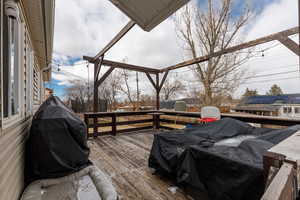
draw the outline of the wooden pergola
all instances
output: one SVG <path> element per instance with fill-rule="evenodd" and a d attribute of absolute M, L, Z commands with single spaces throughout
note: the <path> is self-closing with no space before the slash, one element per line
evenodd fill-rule
<path fill-rule="evenodd" d="M 300 42 L 300 36 L 299 39 L 299 45 L 288 37 L 295 34 L 300 33 L 300 3 L 298 3 L 299 10 L 298 13 L 299 22 L 299 26 L 263 37 L 244 43 L 221 50 L 208 55 L 201 56 L 194 59 L 189 60 L 170 66 L 165 67 L 161 69 L 157 69 L 150 67 L 140 66 L 124 63 L 109 60 L 105 60 L 105 53 L 109 51 L 128 31 L 137 24 L 133 21 L 131 21 L 104 47 L 95 57 L 83 56 L 83 59 L 89 62 L 94 64 L 94 112 L 98 111 L 99 104 L 98 97 L 98 89 L 99 87 L 111 73 L 114 69 L 118 68 L 140 72 L 145 73 L 151 83 L 156 91 L 156 109 L 159 110 L 160 106 L 160 100 L 159 96 L 161 90 L 168 75 L 169 71 L 174 70 L 185 67 L 195 64 L 208 61 L 211 58 L 218 57 L 222 55 L 228 54 L 233 52 L 269 42 L 274 41 L 278 41 L 299 57 L 299 64 L 300 62 L 300 50 L 299 46 Z M 98 77 L 102 66 L 110 67 L 104 74 L 102 77 Z M 154 81 L 151 75 L 156 76 Z M 160 82 L 160 74 L 163 78 Z"/>

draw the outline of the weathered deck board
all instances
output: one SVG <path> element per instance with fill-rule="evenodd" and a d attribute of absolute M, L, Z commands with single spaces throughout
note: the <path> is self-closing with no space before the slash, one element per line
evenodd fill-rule
<path fill-rule="evenodd" d="M 183 191 L 179 190 L 174 195 L 167 189 L 173 184 L 168 180 L 152 174 L 148 167 L 148 160 L 149 152 L 151 148 L 153 139 L 153 134 L 148 132 L 141 133 L 115 136 L 105 136 L 89 141 L 89 145 L 91 149 L 91 153 L 90 158 L 95 165 L 96 165 L 111 177 L 114 184 L 121 199 L 128 200 L 136 199 L 155 200 L 153 199 L 162 200 L 185 200 L 189 199 L 184 193 Z"/>

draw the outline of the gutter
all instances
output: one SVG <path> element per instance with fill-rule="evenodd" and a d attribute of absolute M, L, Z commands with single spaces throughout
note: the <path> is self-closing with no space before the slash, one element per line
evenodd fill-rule
<path fill-rule="evenodd" d="M 46 1 L 44 0 L 40 0 L 41 2 L 42 9 L 43 23 L 44 34 L 45 48 L 45 55 L 46 67 L 42 69 L 42 72 L 46 72 L 50 70 L 51 70 L 52 63 L 51 62 L 53 61 L 49 60 L 47 60 L 53 56 L 51 55 L 47 55 L 52 52 L 53 38 L 54 38 L 53 36 L 54 32 L 55 31 L 51 30 L 54 29 L 54 15 L 55 11 L 54 10 L 55 0 L 49 0 L 54 2 L 50 3 L 52 6 L 50 7 L 52 7 L 50 12 L 52 16 L 48 16 L 47 15 L 46 6 L 48 5 Z M 47 78 L 46 79 L 50 80 L 51 78 L 51 72 L 49 72 L 49 74 Z M 48 29 L 50 25 L 50 28 L 53 28 L 49 30 Z M 47 31 L 51 31 L 48 34 Z M 52 24 L 47 24 L 48 22 Z M 48 44 L 50 45 L 52 46 L 48 46 Z M 49 43 L 50 41 L 51 43 L 51 44 Z M 49 13 L 47 14 L 49 15 Z"/>

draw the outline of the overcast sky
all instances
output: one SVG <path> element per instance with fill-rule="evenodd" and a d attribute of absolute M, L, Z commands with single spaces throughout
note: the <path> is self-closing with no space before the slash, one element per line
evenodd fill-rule
<path fill-rule="evenodd" d="M 48 83 L 49 87 L 54 88 L 56 95 L 63 97 L 63 88 L 70 86 L 70 80 L 79 79 L 92 80 L 93 70 L 93 66 L 89 65 L 89 77 L 87 65 L 81 59 L 83 55 L 93 56 L 101 50 L 129 20 L 126 16 L 122 13 L 107 0 L 91 0 L 87 1 L 77 0 L 60 0 L 56 2 L 56 14 L 54 44 L 54 64 L 52 77 L 52 81 Z M 185 59 L 180 45 L 180 41 L 176 37 L 174 25 L 172 19 L 168 19 L 162 23 L 150 32 L 145 32 L 137 26 L 136 26 L 118 43 L 106 55 L 106 59 L 121 61 L 126 58 L 129 63 L 149 67 L 160 68 L 181 62 Z M 265 51 L 263 56 L 259 53 L 257 57 L 251 59 L 243 67 L 248 69 L 252 73 L 260 77 L 248 79 L 235 93 L 234 96 L 238 97 L 244 92 L 246 87 L 253 89 L 257 89 L 260 94 L 265 94 L 268 89 L 275 83 L 279 85 L 285 93 L 300 93 L 299 62 L 296 56 L 276 41 L 256 47 L 257 51 L 271 47 L 268 51 Z M 297 1 L 293 0 L 250 0 L 257 14 L 255 19 L 251 22 L 247 28 L 247 40 L 251 40 L 263 36 L 297 26 Z M 198 87 L 191 79 L 197 80 L 189 73 L 189 68 L 185 68 L 174 71 L 171 76 L 182 79 L 187 87 Z M 142 80 L 141 88 L 143 93 L 148 93 L 152 90 L 149 82 L 143 74 L 139 74 Z M 236 9 L 238 13 L 239 3 L 246 2 L 243 0 L 237 0 Z M 61 71 L 57 71 L 56 63 L 61 63 Z M 291 38 L 298 42 L 297 35 Z M 271 76 L 265 77 L 266 74 L 276 74 Z M 203 0 L 197 0 L 200 5 Z M 279 75 L 275 73 L 285 72 Z M 197 1 L 193 0 L 190 2 L 194 3 Z"/>

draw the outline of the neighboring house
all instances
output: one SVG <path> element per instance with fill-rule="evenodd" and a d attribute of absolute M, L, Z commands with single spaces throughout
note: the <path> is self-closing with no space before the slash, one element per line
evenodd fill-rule
<path fill-rule="evenodd" d="M 175 106 L 176 101 L 182 101 L 186 103 L 187 110 L 191 112 L 194 111 L 194 112 L 199 111 L 200 111 L 200 100 L 197 98 L 184 98 L 182 99 L 175 100 L 161 101 L 160 104 L 160 109 L 164 109 L 173 110 Z"/>
<path fill-rule="evenodd" d="M 47 88 L 45 88 L 44 100 L 45 100 L 51 96 L 52 96 L 54 92 L 53 93 L 53 89 Z"/>
<path fill-rule="evenodd" d="M 0 123 L 0 199 L 7 200 L 15 200 L 19 198 L 24 188 L 24 146 L 27 134 L 29 130 L 32 115 L 44 99 L 44 93 L 43 82 L 50 80 L 51 70 L 50 65 L 52 57 L 53 30 L 54 26 L 54 0 L 1 0 L 0 5 L 0 66 L 1 72 L 0 99 L 1 109 Z"/>
<path fill-rule="evenodd" d="M 233 109 L 237 112 L 242 112 L 254 114 L 259 115 L 272 116 L 276 116 L 294 118 L 300 118 L 300 94 L 285 94 L 283 95 L 278 95 L 270 96 L 266 95 L 256 96 L 252 96 L 244 99 L 241 104 L 237 106 Z"/>

